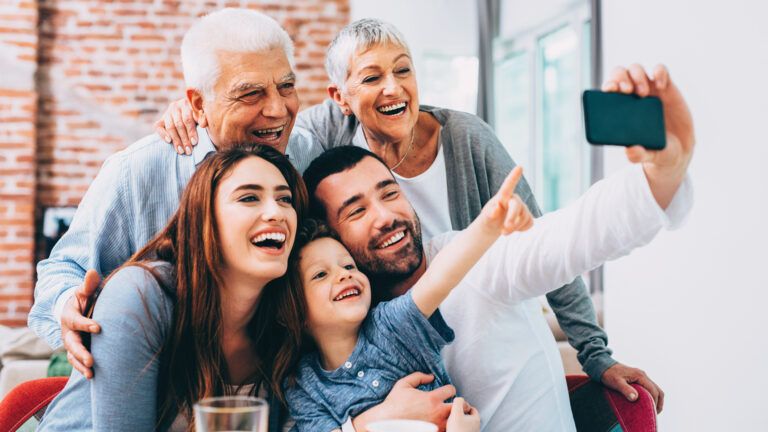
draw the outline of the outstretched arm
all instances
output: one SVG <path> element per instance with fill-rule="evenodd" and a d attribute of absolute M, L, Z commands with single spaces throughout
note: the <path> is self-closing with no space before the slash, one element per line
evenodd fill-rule
<path fill-rule="evenodd" d="M 490 200 L 476 220 L 454 237 L 448 245 L 444 247 L 431 263 L 425 273 L 414 286 L 411 291 L 414 302 L 422 313 L 427 317 L 431 316 L 451 291 L 475 265 L 501 234 L 509 234 L 516 231 L 525 231 L 533 225 L 533 217 L 518 195 L 513 192 L 522 175 L 522 167 L 516 167 L 508 176 L 495 196 Z"/>

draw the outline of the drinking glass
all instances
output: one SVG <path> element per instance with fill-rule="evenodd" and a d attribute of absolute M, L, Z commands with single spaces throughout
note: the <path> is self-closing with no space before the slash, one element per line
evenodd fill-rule
<path fill-rule="evenodd" d="M 197 432 L 268 432 L 268 423 L 269 409 L 268 404 L 264 399 L 247 396 L 226 396 L 206 398 L 193 405 Z"/>

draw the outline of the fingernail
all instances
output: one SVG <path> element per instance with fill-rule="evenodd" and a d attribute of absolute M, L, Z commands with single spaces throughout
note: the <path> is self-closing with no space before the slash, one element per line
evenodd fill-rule
<path fill-rule="evenodd" d="M 630 395 L 630 400 L 634 401 L 635 400 L 637 399 L 637 394 L 633 393 L 631 394 Z"/>
<path fill-rule="evenodd" d="M 90 325 L 89 328 L 90 332 L 94 332 L 94 333 L 99 331 L 99 327 L 96 325 Z"/>
<path fill-rule="evenodd" d="M 177 151 L 179 154 L 183 154 L 184 152 L 183 148 L 181 146 L 177 146 Z"/>
<path fill-rule="evenodd" d="M 192 153 L 192 151 L 190 147 L 188 145 L 186 148 L 186 152 L 188 155 Z"/>
<path fill-rule="evenodd" d="M 171 138 L 169 136 L 165 136 L 164 139 L 166 143 L 171 143 Z"/>
<path fill-rule="evenodd" d="M 627 92 L 631 90 L 631 86 L 626 82 L 621 82 L 620 86 L 622 90 Z"/>
<path fill-rule="evenodd" d="M 192 144 L 193 145 L 197 145 L 197 138 L 193 137 L 191 140 Z"/>

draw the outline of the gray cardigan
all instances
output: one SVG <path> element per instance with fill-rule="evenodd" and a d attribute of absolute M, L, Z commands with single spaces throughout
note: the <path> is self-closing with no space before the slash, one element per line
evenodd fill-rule
<path fill-rule="evenodd" d="M 496 192 L 515 164 L 490 127 L 476 116 L 467 113 L 422 105 L 419 110 L 432 114 L 442 126 L 441 143 L 444 147 L 448 184 L 450 215 L 453 229 L 462 230 L 480 213 L 483 206 Z M 547 299 L 571 345 L 578 351 L 578 358 L 585 372 L 594 380 L 599 381 L 604 371 L 617 362 L 611 356 L 612 352 L 607 346 L 607 334 L 598 326 L 593 305 L 583 280 L 579 277 L 571 283 L 547 294 Z M 311 132 L 324 149 L 342 145 L 350 145 L 360 122 L 353 116 L 345 116 L 333 101 L 329 100 L 301 112 L 296 123 Z M 515 191 L 526 203 L 535 217 L 541 216 L 541 211 L 525 179 L 522 179 Z"/>

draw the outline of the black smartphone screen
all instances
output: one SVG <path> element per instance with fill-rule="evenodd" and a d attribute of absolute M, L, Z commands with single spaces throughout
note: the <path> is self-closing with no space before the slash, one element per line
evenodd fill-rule
<path fill-rule="evenodd" d="M 583 94 L 584 119 L 587 141 L 592 144 L 599 145 L 614 145 L 625 146 L 640 145 L 648 149 L 657 150 L 665 148 L 666 142 L 662 103 L 659 98 L 650 96 L 642 98 L 634 95 L 587 90 Z"/>

